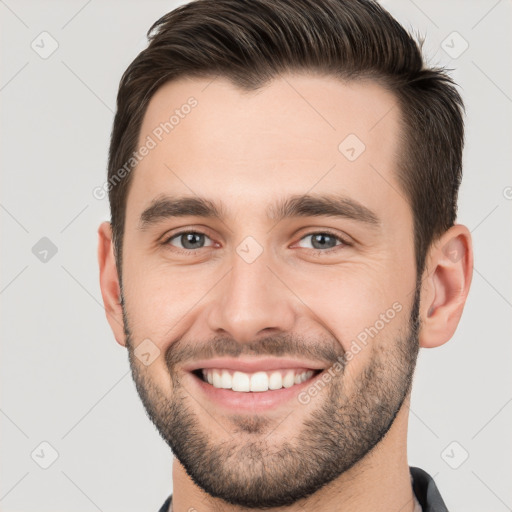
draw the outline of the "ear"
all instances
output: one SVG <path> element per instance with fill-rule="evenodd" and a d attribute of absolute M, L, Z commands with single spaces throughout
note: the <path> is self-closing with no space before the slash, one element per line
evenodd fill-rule
<path fill-rule="evenodd" d="M 126 346 L 121 303 L 121 296 L 119 280 L 113 247 L 111 223 L 107 222 L 103 222 L 99 227 L 98 232 L 99 237 L 98 244 L 98 258 L 100 274 L 100 286 L 107 319 L 113 332 L 116 341 L 122 346 Z"/>
<path fill-rule="evenodd" d="M 423 277 L 421 294 L 422 298 L 420 309 L 421 327 L 419 335 L 420 346 L 426 348 L 438 347 L 448 341 L 453 335 L 459 322 L 469 292 L 473 270 L 473 255 L 471 235 L 467 227 L 462 225 L 454 225 L 448 230 L 434 243 L 427 256 L 425 271 Z"/>

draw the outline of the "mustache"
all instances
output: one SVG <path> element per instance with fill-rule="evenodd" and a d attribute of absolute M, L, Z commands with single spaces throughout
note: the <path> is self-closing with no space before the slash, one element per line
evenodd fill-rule
<path fill-rule="evenodd" d="M 175 370 L 176 366 L 192 362 L 196 360 L 209 359 L 220 357 L 262 356 L 295 357 L 306 358 L 331 365 L 335 363 L 345 352 L 339 342 L 334 338 L 324 338 L 307 339 L 289 334 L 269 336 L 248 342 L 239 342 L 231 337 L 217 336 L 207 342 L 199 341 L 187 341 L 182 338 L 176 340 L 170 344 L 165 354 L 165 359 L 168 367 L 171 372 Z"/>

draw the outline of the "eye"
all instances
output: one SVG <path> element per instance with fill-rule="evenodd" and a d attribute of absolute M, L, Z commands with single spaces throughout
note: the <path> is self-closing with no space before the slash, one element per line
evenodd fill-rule
<path fill-rule="evenodd" d="M 180 249 L 188 250 L 192 251 L 213 245 L 212 240 L 205 234 L 200 232 L 192 231 L 188 231 L 186 232 L 181 232 L 174 235 L 167 239 L 164 243 L 166 245 L 171 245 Z"/>
<path fill-rule="evenodd" d="M 326 252 L 326 250 L 332 249 L 340 245 L 349 245 L 340 237 L 331 233 L 327 232 L 318 232 L 314 233 L 311 233 L 301 238 L 299 242 L 299 246 L 305 248 Z"/>

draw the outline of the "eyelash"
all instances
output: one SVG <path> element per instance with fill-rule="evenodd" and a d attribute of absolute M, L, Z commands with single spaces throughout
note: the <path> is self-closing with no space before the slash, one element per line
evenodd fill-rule
<path fill-rule="evenodd" d="M 319 231 L 314 231 L 304 234 L 299 240 L 299 242 L 308 237 L 321 234 L 323 235 L 327 235 L 334 238 L 342 244 L 324 250 L 311 248 L 306 248 L 307 250 L 312 251 L 317 254 L 329 254 L 334 251 L 339 250 L 339 247 L 344 246 L 349 246 L 353 245 L 339 235 L 327 230 L 323 230 Z M 165 238 L 162 242 L 162 246 L 170 246 L 170 241 L 183 235 L 188 234 L 194 234 L 203 235 L 210 238 L 207 234 L 201 231 L 193 230 L 186 230 L 174 234 Z M 172 246 L 172 250 L 189 255 L 196 255 L 199 251 L 209 247 L 204 247 L 197 249 L 181 249 L 181 248 Z"/>

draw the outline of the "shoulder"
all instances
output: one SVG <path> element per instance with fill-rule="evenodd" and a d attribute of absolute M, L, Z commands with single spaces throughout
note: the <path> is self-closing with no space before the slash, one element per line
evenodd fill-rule
<path fill-rule="evenodd" d="M 169 508 L 171 504 L 172 498 L 172 493 L 166 500 L 158 512 L 169 512 Z"/>
<path fill-rule="evenodd" d="M 422 508 L 423 512 L 449 512 L 441 496 L 434 479 L 426 472 L 420 468 L 410 467 L 410 471 L 412 478 L 413 490 Z"/>

